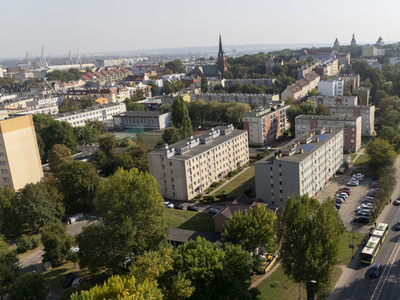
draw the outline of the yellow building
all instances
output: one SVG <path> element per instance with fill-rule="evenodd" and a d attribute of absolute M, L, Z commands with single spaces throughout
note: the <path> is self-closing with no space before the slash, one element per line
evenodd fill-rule
<path fill-rule="evenodd" d="M 36 183 L 42 180 L 43 174 L 32 116 L 30 115 L 0 121 L 0 188 L 6 186 L 10 186 L 17 190 L 24 187 L 27 183 Z"/>

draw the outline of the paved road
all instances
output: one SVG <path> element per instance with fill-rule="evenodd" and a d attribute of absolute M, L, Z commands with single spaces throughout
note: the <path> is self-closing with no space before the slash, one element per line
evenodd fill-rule
<path fill-rule="evenodd" d="M 349 299 L 353 300 L 374 299 L 385 300 L 400 299 L 400 278 L 398 274 L 400 274 L 400 237 L 399 232 L 394 230 L 394 226 L 400 219 L 400 206 L 394 206 L 390 203 L 384 210 L 378 219 L 378 222 L 388 223 L 390 229 L 388 235 L 374 262 L 380 262 L 383 267 L 383 271 L 378 278 L 373 279 L 368 276 L 368 270 L 372 267 L 367 265 L 361 264 L 359 256 L 361 249 L 358 250 L 354 258 L 344 271 L 328 300 L 345 300 Z M 400 184 L 397 184 L 391 199 L 397 198 L 400 194 Z M 400 181 L 400 169 L 398 167 L 396 176 Z M 398 157 L 395 165 L 399 167 L 400 163 L 400 158 Z"/>

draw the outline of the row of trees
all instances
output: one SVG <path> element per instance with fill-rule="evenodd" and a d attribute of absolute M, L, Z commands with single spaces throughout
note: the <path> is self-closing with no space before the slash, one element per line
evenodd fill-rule
<path fill-rule="evenodd" d="M 79 69 L 71 68 L 67 71 L 65 71 L 55 70 L 46 74 L 47 80 L 54 81 L 59 81 L 64 82 L 75 81 L 80 79 L 82 75 L 82 73 Z"/>

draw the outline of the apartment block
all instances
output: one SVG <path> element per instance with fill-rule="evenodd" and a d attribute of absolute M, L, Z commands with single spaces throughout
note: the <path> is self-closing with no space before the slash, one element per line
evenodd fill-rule
<path fill-rule="evenodd" d="M 371 88 L 362 86 L 360 87 L 358 87 L 354 88 L 354 91 L 357 91 L 361 93 L 361 98 L 358 104 L 365 106 L 369 105 L 370 93 Z"/>
<path fill-rule="evenodd" d="M 361 133 L 362 119 L 359 115 L 358 117 L 354 116 L 343 117 L 333 116 L 304 115 L 303 115 L 301 115 L 295 118 L 295 130 L 296 138 L 308 132 L 313 129 L 325 127 L 327 129 L 341 129 L 343 132 L 343 151 L 349 151 L 356 152 L 361 146 Z"/>
<path fill-rule="evenodd" d="M 164 146 L 164 148 L 148 153 L 148 158 L 149 172 L 157 181 L 160 187 L 159 191 L 164 198 L 187 201 L 191 199 L 211 185 L 212 183 L 221 179 L 231 171 L 236 169 L 246 163 L 249 159 L 248 142 L 247 131 L 234 129 L 233 125 L 217 127 L 173 144 Z"/>
<path fill-rule="evenodd" d="M 318 84 L 320 80 L 320 76 L 315 72 L 313 71 L 301 79 L 297 80 L 296 82 L 289 86 L 282 92 L 281 96 L 281 100 L 284 101 L 289 97 L 293 97 L 296 100 L 302 99 L 302 98 L 306 97 L 308 92 L 315 88 Z"/>
<path fill-rule="evenodd" d="M 343 95 L 344 91 L 343 92 L 344 86 L 344 81 L 342 80 L 325 80 L 323 81 L 319 81 L 318 86 L 318 92 L 319 92 L 324 96 L 334 96 Z"/>
<path fill-rule="evenodd" d="M 114 127 L 119 128 L 125 129 L 130 128 L 158 129 L 163 129 L 172 126 L 171 112 L 151 111 L 126 111 L 126 112 L 113 116 Z"/>
<path fill-rule="evenodd" d="M 274 104 L 276 105 L 269 105 L 261 106 L 243 114 L 243 129 L 247 130 L 248 134 L 248 141 L 250 145 L 265 145 L 277 139 L 283 132 L 289 128 L 289 124 L 286 112 L 290 105 L 283 106 Z"/>
<path fill-rule="evenodd" d="M 332 59 L 328 60 L 315 67 L 313 70 L 315 72 L 320 76 L 333 76 L 337 74 L 338 72 L 338 59 Z"/>
<path fill-rule="evenodd" d="M 275 101 L 279 101 L 279 95 L 267 94 L 227 94 L 211 93 L 213 94 L 205 93 L 199 93 L 190 95 L 190 100 L 194 100 L 201 99 L 207 102 L 211 101 L 215 101 L 219 103 L 227 103 L 236 102 L 240 103 L 249 104 L 250 106 L 255 105 L 265 105 L 271 102 Z"/>
<path fill-rule="evenodd" d="M 278 150 L 266 157 L 255 163 L 255 173 L 256 197 L 262 199 L 270 205 L 285 205 L 287 201 L 288 197 L 307 194 L 310 196 L 314 196 L 325 187 L 328 182 L 339 168 L 343 161 L 343 135 L 342 130 L 336 129 L 332 129 L 318 128 L 300 136 L 286 144 Z"/>
<path fill-rule="evenodd" d="M 312 96 L 307 99 L 314 102 L 314 106 L 316 107 L 319 105 L 330 106 L 335 105 L 354 106 L 358 104 L 358 97 L 356 96 Z"/>
<path fill-rule="evenodd" d="M 30 115 L 0 121 L 0 172 L 1 174 L 0 187 L 10 186 L 17 190 L 22 188 L 29 183 L 36 183 L 42 180 L 43 176 L 43 172 L 39 152 L 32 116 Z"/>
<path fill-rule="evenodd" d="M 331 116 L 337 116 L 341 117 L 352 116 L 361 116 L 362 120 L 361 133 L 362 136 L 370 136 L 374 133 L 375 111 L 375 106 L 349 106 L 337 105 L 335 106 L 328 106 Z"/>
<path fill-rule="evenodd" d="M 60 114 L 52 116 L 54 119 L 60 121 L 65 121 L 69 123 L 74 127 L 85 126 L 85 121 L 88 120 L 93 120 L 91 121 L 97 120 L 101 121 L 112 120 L 114 115 L 118 115 L 126 111 L 126 106 L 124 102 L 118 103 L 111 104 L 111 103 L 79 110 L 77 111 Z"/>

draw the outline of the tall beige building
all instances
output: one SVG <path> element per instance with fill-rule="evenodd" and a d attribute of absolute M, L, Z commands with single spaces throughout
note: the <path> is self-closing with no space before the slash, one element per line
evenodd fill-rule
<path fill-rule="evenodd" d="M 0 188 L 6 186 L 10 186 L 17 190 L 29 183 L 37 183 L 43 178 L 43 174 L 32 116 L 30 115 L 0 121 Z"/>
<path fill-rule="evenodd" d="M 231 125 L 217 127 L 173 144 L 167 145 L 162 149 L 157 150 L 148 154 L 149 173 L 154 176 L 160 187 L 160 193 L 164 198 L 188 201 L 203 191 L 214 182 L 219 180 L 230 171 L 234 170 L 246 163 L 249 159 L 247 130 L 235 130 Z"/>

